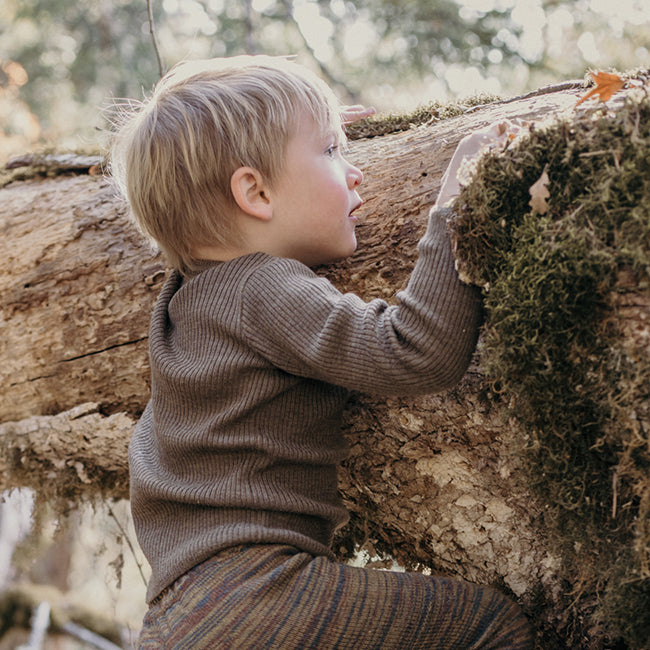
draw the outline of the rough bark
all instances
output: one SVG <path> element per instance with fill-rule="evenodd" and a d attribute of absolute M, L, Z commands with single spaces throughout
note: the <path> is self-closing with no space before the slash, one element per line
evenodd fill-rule
<path fill-rule="evenodd" d="M 162 260 L 142 240 L 127 218 L 125 207 L 103 177 L 70 175 L 12 183 L 0 191 L 0 216 L 4 236 L 0 258 L 0 378 L 2 394 L 0 412 L 0 488 L 58 483 L 62 497 L 88 493 L 125 497 L 127 481 L 126 449 L 132 425 L 148 398 L 147 328 L 150 310 L 166 274 Z M 508 440 L 522 433 L 495 408 L 500 397 L 490 393 L 475 363 L 459 386 L 447 393 L 415 399 L 375 400 L 357 395 L 347 412 L 346 429 L 352 452 L 340 475 L 341 493 L 352 514 L 352 521 L 337 543 L 343 555 L 354 540 L 370 550 L 389 551 L 400 563 L 451 572 L 477 582 L 501 584 L 528 605 L 536 598 L 550 602 L 544 616 L 550 623 L 561 587 L 555 573 L 559 561 L 547 549 L 538 520 L 542 512 L 517 474 L 517 460 L 509 452 Z M 416 247 L 447 162 L 458 140 L 470 131 L 503 118 L 534 119 L 575 105 L 575 91 L 565 90 L 482 107 L 464 115 L 397 134 L 352 142 L 349 158 L 364 170 L 362 223 L 358 226 L 359 250 L 348 262 L 320 270 L 342 289 L 354 291 L 366 298 L 391 297 L 405 284 L 416 257 Z"/>

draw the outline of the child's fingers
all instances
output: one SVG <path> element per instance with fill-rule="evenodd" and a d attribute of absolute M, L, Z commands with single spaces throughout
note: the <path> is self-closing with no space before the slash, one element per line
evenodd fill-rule
<path fill-rule="evenodd" d="M 509 120 L 503 120 L 496 123 L 492 124 L 486 128 L 472 133 L 461 140 L 458 145 L 454 153 L 450 162 L 450 167 L 457 169 L 463 162 L 468 160 L 487 150 L 502 149 L 526 128 L 527 124 L 519 123 Z"/>
<path fill-rule="evenodd" d="M 456 153 L 463 156 L 471 156 L 476 154 L 483 148 L 505 142 L 510 139 L 510 135 L 518 133 L 519 127 L 507 120 L 503 120 L 484 129 L 472 133 L 461 140 L 457 148 Z"/>
<path fill-rule="evenodd" d="M 484 151 L 505 149 L 506 145 L 529 128 L 530 123 L 515 119 L 510 120 L 505 119 L 487 126 L 464 137 L 459 143 L 451 158 L 442 180 L 436 206 L 441 207 L 451 204 L 460 192 L 461 183 L 459 179 L 459 172 L 461 168 L 466 169 L 471 160 Z"/>
<path fill-rule="evenodd" d="M 376 113 L 374 107 L 365 107 L 362 105 L 353 105 L 351 106 L 341 106 L 340 111 L 341 119 L 343 124 L 349 124 L 366 118 Z"/>
<path fill-rule="evenodd" d="M 484 129 L 473 134 L 475 141 L 479 148 L 486 145 L 496 145 L 512 141 L 515 137 L 528 128 L 530 124 L 514 118 L 515 119 L 505 119 L 495 123 Z M 472 140 L 472 134 L 468 137 Z"/>
<path fill-rule="evenodd" d="M 513 139 L 524 126 L 509 120 L 503 120 L 492 124 L 481 130 L 472 133 L 464 137 L 459 143 L 450 161 L 442 180 L 441 187 L 436 204 L 439 208 L 451 203 L 460 192 L 460 183 L 458 177 L 458 172 L 463 165 L 483 151 L 502 146 Z"/>

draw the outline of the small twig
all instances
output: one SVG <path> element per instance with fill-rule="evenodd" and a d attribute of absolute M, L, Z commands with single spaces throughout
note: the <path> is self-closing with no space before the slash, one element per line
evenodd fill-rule
<path fill-rule="evenodd" d="M 165 75 L 165 70 L 160 53 L 156 35 L 155 31 L 155 27 L 153 17 L 152 3 L 151 0 L 147 0 L 149 27 L 150 32 L 158 64 L 159 72 L 161 78 Z"/>
<path fill-rule="evenodd" d="M 345 82 L 339 79 L 335 78 L 331 71 L 316 55 L 314 49 L 310 44 L 294 14 L 293 9 L 293 3 L 289 0 L 284 0 L 283 4 L 286 14 L 287 20 L 291 22 L 297 30 L 298 34 L 302 40 L 304 46 L 312 59 L 318 67 L 321 74 L 330 85 L 340 89 L 348 98 L 345 103 L 355 104 L 360 103 L 359 93 L 349 88 Z"/>
<path fill-rule="evenodd" d="M 144 584 L 147 585 L 147 581 L 141 564 L 138 559 L 134 548 L 129 536 L 127 532 L 124 528 L 111 507 L 110 504 L 107 504 L 109 514 L 113 519 L 116 523 L 130 550 L 135 562 Z"/>
<path fill-rule="evenodd" d="M 62 630 L 68 634 L 99 650 L 123 650 L 121 647 L 111 642 L 105 638 L 90 630 L 70 620 L 62 625 Z"/>
<path fill-rule="evenodd" d="M 50 617 L 51 607 L 47 601 L 43 601 L 38 604 L 32 615 L 31 624 L 32 626 L 28 643 L 17 647 L 17 650 L 42 650 L 44 644 L 45 636 L 50 625 Z"/>

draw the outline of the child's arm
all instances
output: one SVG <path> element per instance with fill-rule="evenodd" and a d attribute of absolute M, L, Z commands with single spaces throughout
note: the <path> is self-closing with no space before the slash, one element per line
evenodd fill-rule
<path fill-rule="evenodd" d="M 451 215 L 443 206 L 451 201 L 458 192 L 457 172 L 462 162 L 490 144 L 498 144 L 510 135 L 503 124 L 465 137 L 460 143 L 445 175 L 438 200 L 430 213 L 427 230 L 418 247 L 419 257 L 406 289 L 397 294 L 398 304 L 390 306 L 380 299 L 366 303 L 353 294 L 342 295 L 327 280 L 317 277 L 302 265 L 292 260 L 277 260 L 254 273 L 243 289 L 243 316 L 247 333 L 253 346 L 274 364 L 291 373 L 323 380 L 352 389 L 387 395 L 436 391 L 451 387 L 462 377 L 470 361 L 476 342 L 482 314 L 479 290 L 459 282 L 446 228 L 446 218 Z"/>
<path fill-rule="evenodd" d="M 398 305 L 389 305 L 383 300 L 364 301 L 354 294 L 340 294 L 327 279 L 318 277 L 302 264 L 291 259 L 275 258 L 254 271 L 239 291 L 242 302 L 242 321 L 247 342 L 272 364 L 291 374 L 313 378 L 355 390 L 384 395 L 399 395 L 433 392 L 451 387 L 462 377 L 473 353 L 481 319 L 481 304 L 478 289 L 461 284 L 456 273 L 443 212 L 432 212 L 427 230 L 419 245 L 419 258 L 406 290 L 397 293 Z"/>

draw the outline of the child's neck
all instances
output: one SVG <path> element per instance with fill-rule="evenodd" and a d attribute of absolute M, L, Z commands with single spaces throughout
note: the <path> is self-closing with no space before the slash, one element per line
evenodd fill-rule
<path fill-rule="evenodd" d="M 193 252 L 193 258 L 200 260 L 207 260 L 212 261 L 225 262 L 247 254 L 250 252 L 244 248 L 235 247 L 207 246 L 197 246 Z"/>

